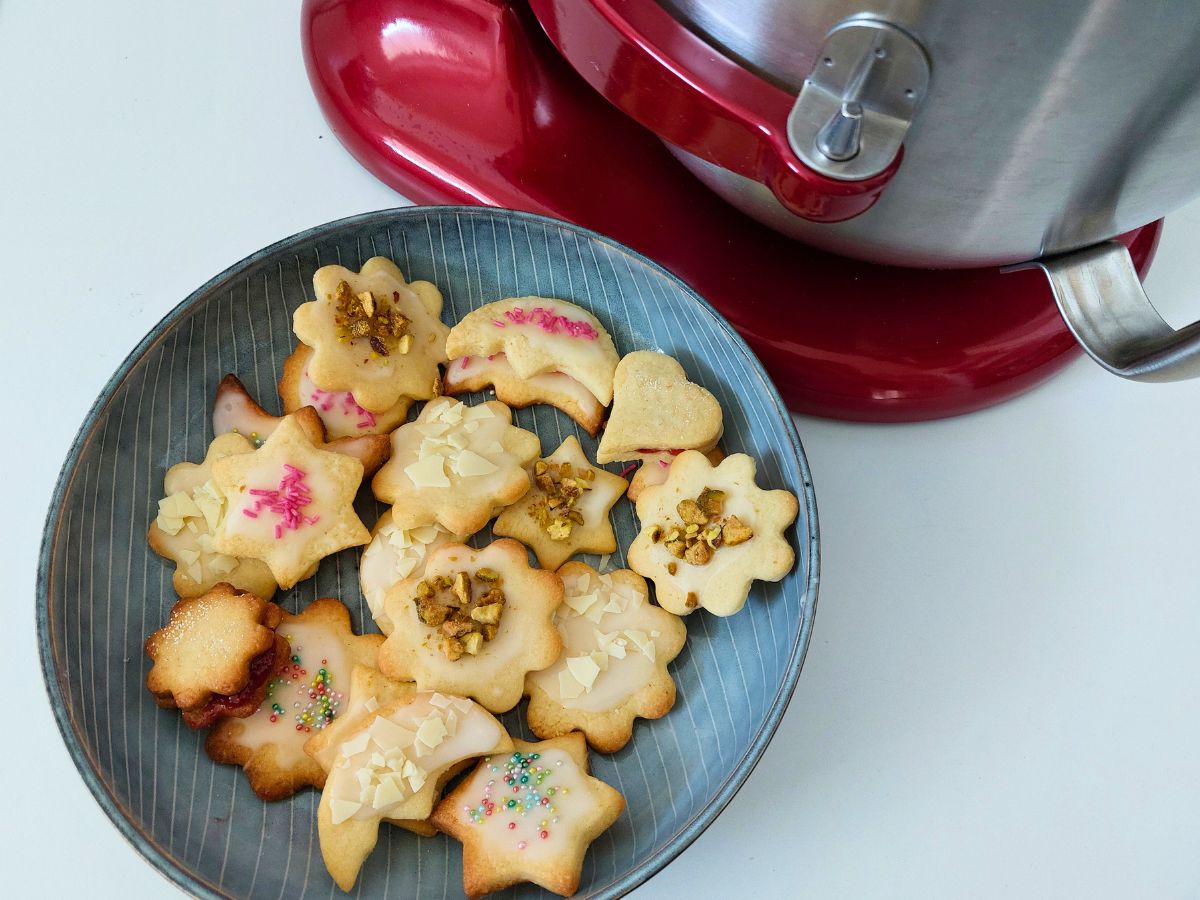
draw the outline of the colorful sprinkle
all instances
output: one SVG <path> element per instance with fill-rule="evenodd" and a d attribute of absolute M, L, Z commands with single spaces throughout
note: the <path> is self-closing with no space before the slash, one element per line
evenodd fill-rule
<path fill-rule="evenodd" d="M 495 796 L 496 779 L 489 779 L 483 787 L 483 794 L 476 807 L 463 807 L 468 819 L 474 824 L 482 824 L 497 810 L 511 816 L 528 817 L 530 812 L 535 811 L 544 814 L 548 811 L 553 812 L 549 798 L 557 790 L 552 787 L 547 789 L 544 796 L 541 791 L 541 783 L 553 774 L 551 769 L 539 764 L 540 754 L 524 754 L 515 751 L 504 763 L 502 767 L 490 766 L 491 771 L 500 775 L 501 788 L 510 786 L 513 796 L 501 800 Z M 538 836 L 542 839 L 549 838 L 551 821 L 547 818 L 539 818 L 537 825 Z M 507 830 L 515 830 L 517 826 L 516 818 L 508 818 L 506 824 Z M 524 840 L 516 842 L 517 849 L 524 849 L 528 844 Z"/>
<path fill-rule="evenodd" d="M 289 464 L 284 464 L 285 472 L 277 489 L 250 489 L 249 494 L 258 498 L 255 502 L 253 510 L 246 508 L 242 510 L 247 517 L 256 518 L 263 509 L 280 516 L 280 521 L 275 525 L 274 534 L 276 539 L 281 538 L 283 530 L 297 530 L 303 525 L 311 525 L 319 522 L 319 517 L 302 515 L 301 510 L 313 502 L 308 486 L 303 482 L 306 476 L 304 472 Z"/>

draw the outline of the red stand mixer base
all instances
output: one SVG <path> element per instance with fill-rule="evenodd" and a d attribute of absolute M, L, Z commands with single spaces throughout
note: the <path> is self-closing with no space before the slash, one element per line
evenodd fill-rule
<path fill-rule="evenodd" d="M 1059 315 L 1045 278 L 1034 270 L 1001 275 L 997 269 L 931 271 L 872 265 L 816 251 L 778 234 L 730 207 L 688 173 L 654 136 L 609 105 L 559 56 L 523 2 L 516 0 L 306 0 L 301 18 L 305 57 L 312 88 L 336 136 L 363 166 L 416 203 L 494 204 L 569 220 L 621 241 L 675 272 L 728 318 L 760 357 L 792 410 L 821 416 L 872 422 L 916 421 L 962 414 L 1004 401 L 1036 386 L 1079 355 L 1080 349 Z M 1123 236 L 1140 275 L 1149 267 L 1161 228 L 1159 221 Z"/>

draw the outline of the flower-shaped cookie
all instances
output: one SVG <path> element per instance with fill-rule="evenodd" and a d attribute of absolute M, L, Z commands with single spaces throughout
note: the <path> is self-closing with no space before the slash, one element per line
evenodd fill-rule
<path fill-rule="evenodd" d="M 394 629 L 379 651 L 379 669 L 391 678 L 415 681 L 420 690 L 436 690 L 476 699 L 491 712 L 503 712 L 515 706 L 523 693 L 525 674 L 550 666 L 558 657 L 563 644 L 552 619 L 563 598 L 563 581 L 555 573 L 529 567 L 525 547 L 515 541 L 501 539 L 478 551 L 457 543 L 442 546 L 429 555 L 423 577 L 405 579 L 388 593 L 384 606 Z"/>
<path fill-rule="evenodd" d="M 682 651 L 687 635 L 682 619 L 649 603 L 646 581 L 626 568 L 601 575 L 582 562 L 569 562 L 557 572 L 564 581 L 565 597 L 554 618 L 565 645 L 562 656 L 553 666 L 526 677 L 526 691 L 531 696 L 527 714 L 530 727 L 539 738 L 558 737 L 577 729 L 583 732 L 592 748 L 605 752 L 617 752 L 631 739 L 634 718 L 660 718 L 674 705 L 676 690 L 666 666 Z"/>
<path fill-rule="evenodd" d="M 473 898 L 523 882 L 531 882 L 566 897 L 578 890 L 584 857 L 590 843 L 614 823 L 626 806 L 621 793 L 588 773 L 587 747 L 579 732 L 535 744 L 514 740 L 515 752 L 488 756 L 438 804 L 432 820 L 436 827 L 463 843 L 463 883 L 466 896 Z"/>
<path fill-rule="evenodd" d="M 780 581 L 794 565 L 794 552 L 784 533 L 798 515 L 797 497 L 785 490 L 762 491 L 755 483 L 756 462 L 746 454 L 732 454 L 715 467 L 698 451 L 685 451 L 673 461 L 665 483 L 644 489 L 635 506 L 643 527 L 627 552 L 628 564 L 635 571 L 654 582 L 659 605 L 678 615 L 686 615 L 701 607 L 720 616 L 732 615 L 743 607 L 753 580 Z"/>
<path fill-rule="evenodd" d="M 374 526 L 372 540 L 362 553 L 359 568 L 360 587 L 376 624 L 385 635 L 392 633 L 393 626 L 385 611 L 385 598 L 388 591 L 402 580 L 412 577 L 423 577 L 427 555 L 444 544 L 462 542 L 463 538 L 449 533 L 437 523 L 403 529 L 395 524 L 391 510 L 387 510 Z"/>
<path fill-rule="evenodd" d="M 454 360 L 466 357 L 486 357 L 503 353 L 516 376 L 526 379 L 545 373 L 559 372 L 577 382 L 594 397 L 601 407 L 607 407 L 613 397 L 613 377 L 619 358 L 611 338 L 598 319 L 588 311 L 568 301 L 553 298 L 521 297 L 493 302 L 474 310 L 460 320 L 451 331 L 446 343 L 447 354 Z"/>
<path fill-rule="evenodd" d="M 540 453 L 540 443 L 536 434 L 511 425 L 511 410 L 496 400 L 469 407 L 451 398 L 440 397 L 427 403 L 416 420 L 392 432 L 392 458 L 376 475 L 371 485 L 377 498 L 393 505 L 393 518 L 400 528 L 410 528 L 436 522 L 453 534 L 470 535 L 482 528 L 499 510 L 520 498 L 529 489 L 530 477 L 524 468 Z"/>
<path fill-rule="evenodd" d="M 228 373 L 219 384 L 214 401 L 213 426 L 215 434 L 237 433 L 248 438 L 255 447 L 260 447 L 284 418 L 270 415 L 252 397 L 236 376 Z M 364 466 L 364 477 L 370 477 L 380 468 L 390 455 L 390 442 L 386 434 L 363 433 L 359 435 L 339 437 L 327 443 L 323 421 L 314 407 L 304 406 L 290 413 L 309 440 L 317 447 L 358 459 Z"/>
<path fill-rule="evenodd" d="M 314 351 L 306 345 L 298 342 L 294 350 L 284 361 L 278 391 L 285 414 L 293 413 L 307 406 L 313 407 L 323 423 L 327 437 L 332 440 L 370 435 L 383 435 L 389 433 L 405 421 L 413 400 L 404 396 L 390 409 L 381 413 L 374 413 L 362 407 L 349 391 L 325 391 L 315 385 L 308 374 L 308 364 Z"/>
<path fill-rule="evenodd" d="M 512 743 L 502 725 L 479 705 L 459 697 L 425 692 L 404 701 L 379 706 L 367 719 L 340 739 L 321 797 L 317 819 L 321 853 L 332 878 L 345 891 L 351 890 L 363 863 L 376 843 L 381 820 L 428 818 L 448 772 L 465 760 L 487 754 L 511 751 Z"/>
<path fill-rule="evenodd" d="M 338 265 L 321 267 L 312 279 L 317 300 L 300 305 L 293 317 L 293 328 L 299 340 L 314 350 L 307 368 L 313 384 L 326 391 L 349 391 L 363 408 L 377 414 L 388 413 L 403 397 L 426 399 L 438 395 L 440 383 L 438 364 L 446 361 L 445 344 L 449 329 L 441 321 L 442 295 L 432 283 L 419 281 L 408 284 L 395 264 L 382 256 L 367 260 L 358 274 Z"/>
<path fill-rule="evenodd" d="M 679 452 L 665 451 L 652 457 L 644 458 L 633 474 L 626 494 L 630 500 L 636 502 L 642 491 L 647 487 L 659 485 L 665 482 L 672 462 Z M 726 456 L 719 447 L 715 447 L 704 454 L 713 466 L 718 465 Z"/>
<path fill-rule="evenodd" d="M 212 468 L 217 461 L 231 455 L 249 453 L 254 449 L 250 441 L 238 434 L 220 434 L 210 445 L 202 464 L 180 463 L 168 469 L 164 481 L 165 496 L 158 503 L 158 514 L 147 534 L 148 545 L 158 554 L 174 561 L 173 588 L 182 597 L 196 597 L 208 592 L 220 581 L 269 600 L 278 588 L 267 564 L 257 559 L 241 559 L 218 552 L 213 545 L 213 536 L 226 511 L 225 497 L 212 480 Z"/>
<path fill-rule="evenodd" d="M 616 461 L 649 460 L 664 452 L 692 449 L 707 451 L 715 445 L 723 430 L 722 411 L 715 397 L 704 388 L 688 380 L 685 370 L 674 358 L 652 351 L 636 351 L 623 357 L 615 373 L 613 406 L 597 451 L 597 461 L 602 464 Z"/>
<path fill-rule="evenodd" d="M 252 594 L 238 591 L 224 582 L 200 597 L 181 600 L 172 607 L 167 625 L 148 636 L 144 648 L 152 663 L 145 683 L 161 708 L 179 708 L 187 725 L 202 729 L 223 716 L 246 717 L 255 711 L 263 699 L 269 678 L 287 662 L 288 642 L 275 631 L 284 613 L 281 608 Z"/>
<path fill-rule="evenodd" d="M 215 533 L 214 546 L 221 553 L 265 561 L 280 587 L 288 588 L 313 573 L 319 560 L 343 548 L 365 544 L 371 536 L 353 510 L 353 501 L 362 478 L 363 466 L 357 459 L 316 448 L 291 416 L 285 418 L 257 451 L 224 458 L 213 465 L 213 481 L 227 499 L 227 510 Z"/>
<path fill-rule="evenodd" d="M 214 761 L 242 766 L 254 792 L 265 801 L 283 799 L 305 786 L 323 787 L 326 771 L 303 751 L 307 738 L 330 727 L 346 702 L 353 666 L 374 666 L 382 636 L 375 634 L 356 636 L 352 631 L 349 611 L 339 600 L 324 597 L 311 603 L 298 615 L 284 614 L 277 631 L 290 644 L 290 655 L 284 668 L 268 682 L 266 695 L 261 706 L 247 719 L 221 719 L 206 738 L 205 749 Z"/>
<path fill-rule="evenodd" d="M 443 388 L 445 394 L 453 396 L 483 390 L 489 386 L 494 387 L 496 398 L 513 408 L 523 408 L 537 404 L 547 404 L 560 409 L 581 425 L 592 437 L 598 433 L 603 422 L 606 409 L 595 396 L 579 382 L 562 372 L 547 372 L 523 378 L 516 374 L 503 352 L 484 356 L 466 356 L 453 360 L 447 365 Z"/>
<path fill-rule="evenodd" d="M 531 547 L 543 568 L 555 570 L 576 553 L 611 553 L 618 548 L 609 517 L 611 509 L 629 485 L 623 478 L 593 466 L 587 459 L 576 437 L 571 434 L 549 457 L 535 462 L 531 470 L 534 485 L 523 498 L 503 511 L 493 526 L 494 534 L 516 538 Z"/>

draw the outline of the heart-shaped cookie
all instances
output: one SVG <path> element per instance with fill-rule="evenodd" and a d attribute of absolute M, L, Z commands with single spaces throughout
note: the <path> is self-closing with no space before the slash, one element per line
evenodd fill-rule
<path fill-rule="evenodd" d="M 719 403 L 709 391 L 689 380 L 683 367 L 672 357 L 652 351 L 636 351 L 622 358 L 615 372 L 612 410 L 597 452 L 597 463 L 643 459 L 660 452 L 692 449 L 707 451 L 715 445 L 722 432 L 722 413 Z"/>

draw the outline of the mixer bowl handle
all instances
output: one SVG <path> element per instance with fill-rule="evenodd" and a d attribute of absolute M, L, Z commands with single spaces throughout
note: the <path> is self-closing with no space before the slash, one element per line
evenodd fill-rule
<path fill-rule="evenodd" d="M 1047 275 L 1061 315 L 1085 351 L 1106 370 L 1127 379 L 1145 382 L 1170 382 L 1200 377 L 1200 321 L 1177 330 L 1168 324 L 1153 307 L 1137 275 L 1125 244 L 1111 240 L 1074 251 L 1007 267 L 1003 271 L 1039 268 Z"/>

